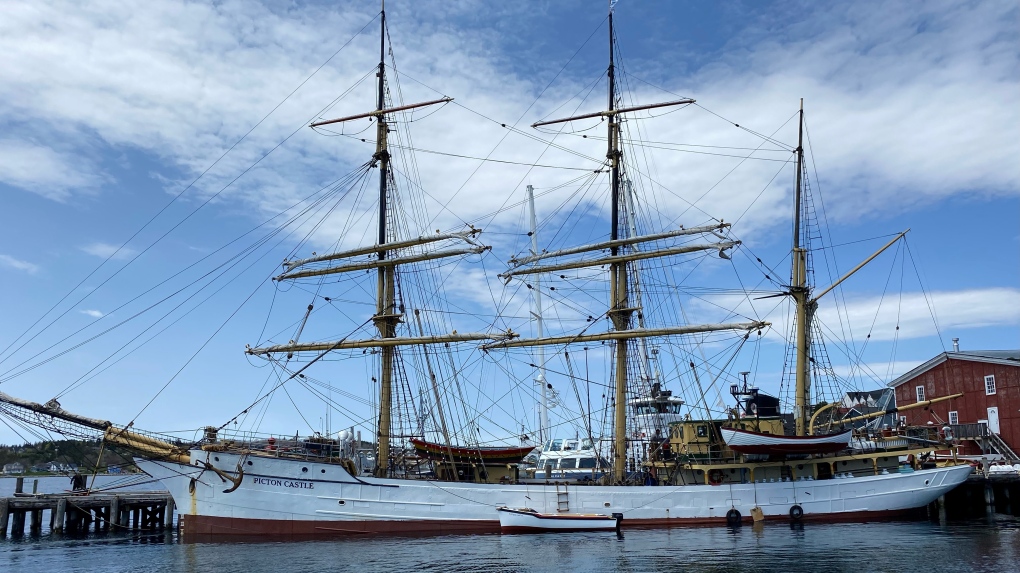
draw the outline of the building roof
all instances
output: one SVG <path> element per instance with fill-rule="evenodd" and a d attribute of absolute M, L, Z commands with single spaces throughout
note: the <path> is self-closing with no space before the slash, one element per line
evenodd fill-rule
<path fill-rule="evenodd" d="M 944 352 L 938 355 L 888 383 L 889 387 L 895 388 L 911 380 L 950 359 L 963 360 L 1020 367 L 1020 349 L 1015 350 L 983 350 L 948 352 Z"/>

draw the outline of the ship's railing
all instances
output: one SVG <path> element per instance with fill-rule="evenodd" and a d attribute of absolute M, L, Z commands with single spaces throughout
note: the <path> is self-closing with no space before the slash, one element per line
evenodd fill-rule
<path fill-rule="evenodd" d="M 980 423 L 960 424 L 950 425 L 953 432 L 954 437 L 958 439 L 980 439 L 988 437 L 989 433 L 987 423 Z"/>

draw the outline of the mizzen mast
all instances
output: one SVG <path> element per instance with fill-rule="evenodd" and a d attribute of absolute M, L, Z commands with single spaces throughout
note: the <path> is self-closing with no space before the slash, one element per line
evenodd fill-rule
<path fill-rule="evenodd" d="M 798 143 L 796 150 L 795 208 L 793 238 L 790 294 L 794 300 L 796 308 L 795 343 L 796 354 L 795 363 L 795 407 L 794 411 L 796 435 L 803 436 L 807 434 L 808 407 L 810 390 L 810 373 L 808 369 L 810 345 L 809 337 L 811 316 L 817 304 L 810 300 L 810 288 L 807 282 L 807 251 L 801 244 L 802 188 L 803 156 L 803 99 L 801 99 L 799 112 Z"/>

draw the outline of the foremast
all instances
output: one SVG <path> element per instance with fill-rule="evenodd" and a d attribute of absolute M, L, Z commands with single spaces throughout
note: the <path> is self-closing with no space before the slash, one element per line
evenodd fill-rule
<path fill-rule="evenodd" d="M 393 229 L 388 228 L 390 189 L 388 135 L 390 131 L 387 116 L 393 113 L 452 101 L 450 97 L 396 107 L 386 108 L 386 21 L 384 4 L 380 14 L 380 57 L 375 111 L 312 123 L 312 128 L 370 117 L 376 120 L 376 149 L 372 158 L 374 167 L 379 169 L 378 232 L 376 245 L 298 260 L 284 262 L 284 272 L 274 280 L 292 280 L 375 269 L 377 274 L 375 314 L 371 317 L 380 337 L 364 340 L 343 340 L 332 342 L 296 342 L 259 348 L 248 348 L 246 352 L 252 355 L 292 354 L 296 352 L 318 352 L 320 357 L 334 350 L 365 348 L 377 349 L 380 356 L 376 475 L 385 478 L 390 473 L 394 359 L 398 347 L 477 341 L 499 341 L 515 336 L 511 333 L 494 334 L 454 332 L 440 335 L 398 336 L 397 329 L 403 318 L 403 307 L 397 303 L 396 287 L 397 266 L 449 257 L 483 253 L 491 248 L 475 241 L 481 230 L 473 227 L 463 232 L 429 235 L 407 240 L 395 240 Z M 442 248 L 427 253 L 423 249 L 405 256 L 400 252 L 435 243 L 451 241 L 465 243 L 467 248 L 456 249 Z M 376 257 L 370 260 L 352 258 L 374 253 Z"/>

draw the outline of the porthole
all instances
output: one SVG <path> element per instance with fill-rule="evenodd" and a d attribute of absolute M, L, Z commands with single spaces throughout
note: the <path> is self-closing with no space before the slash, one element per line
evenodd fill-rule
<path fill-rule="evenodd" d="M 249 460 L 248 462 L 247 460 L 247 465 L 252 466 L 253 464 L 253 462 Z"/>
<path fill-rule="evenodd" d="M 610 508 L 610 504 L 611 503 L 608 502 L 604 503 L 604 507 L 608 508 L 609 506 Z"/>
<path fill-rule="evenodd" d="M 924 486 L 928 486 L 930 482 L 929 480 L 925 480 L 924 484 L 926 485 Z"/>
<path fill-rule="evenodd" d="M 346 501 L 344 500 L 339 500 L 338 504 L 342 506 L 346 504 Z"/>
<path fill-rule="evenodd" d="M 302 467 L 302 471 L 303 473 L 307 473 L 308 472 L 308 468 L 306 467 Z"/>
<path fill-rule="evenodd" d="M 220 461 L 218 456 L 215 456 L 214 459 L 214 461 Z"/>
<path fill-rule="evenodd" d="M 325 469 L 321 469 L 321 473 L 325 474 L 326 472 L 326 470 Z"/>

